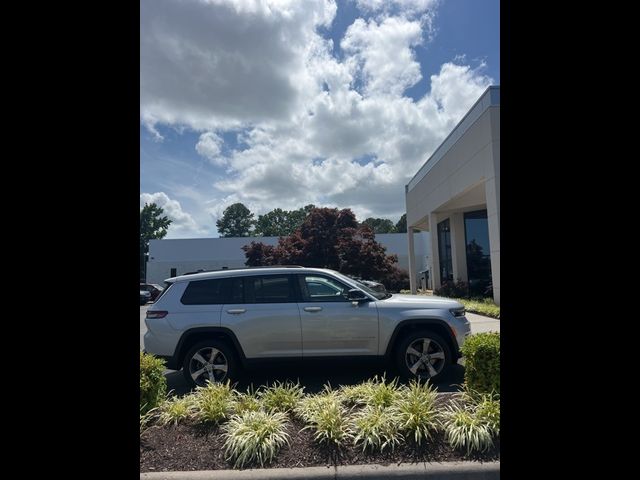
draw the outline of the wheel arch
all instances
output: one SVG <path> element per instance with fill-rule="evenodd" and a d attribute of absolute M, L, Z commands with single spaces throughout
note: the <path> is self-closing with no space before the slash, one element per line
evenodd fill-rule
<path fill-rule="evenodd" d="M 441 319 L 431 318 L 425 318 L 423 319 L 411 319 L 405 320 L 399 323 L 394 330 L 388 343 L 385 353 L 386 359 L 392 359 L 396 353 L 396 349 L 402 338 L 411 332 L 419 330 L 430 330 L 444 339 L 451 352 L 451 359 L 453 363 L 457 363 L 458 357 L 459 347 L 451 326 Z"/>
<path fill-rule="evenodd" d="M 198 342 L 211 338 L 211 339 L 222 340 L 235 350 L 238 359 L 243 366 L 246 364 L 246 357 L 238 340 L 234 333 L 230 329 L 223 327 L 197 327 L 188 330 L 183 333 L 176 347 L 175 353 L 173 357 L 174 365 L 179 369 L 182 365 L 185 356 L 189 349 Z"/>

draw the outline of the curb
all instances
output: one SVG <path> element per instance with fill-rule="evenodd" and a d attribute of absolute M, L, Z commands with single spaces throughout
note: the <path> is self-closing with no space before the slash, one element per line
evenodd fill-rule
<path fill-rule="evenodd" d="M 420 479 L 441 480 L 496 480 L 500 478 L 500 461 L 480 463 L 476 462 L 459 462 L 428 463 L 396 465 L 356 465 L 329 467 L 283 468 L 236 470 L 223 470 L 180 472 L 146 472 L 140 474 L 140 480 L 276 480 L 328 480 L 332 479 L 349 480 L 365 479 L 370 480 L 383 480 L 387 479 L 406 480 Z"/>

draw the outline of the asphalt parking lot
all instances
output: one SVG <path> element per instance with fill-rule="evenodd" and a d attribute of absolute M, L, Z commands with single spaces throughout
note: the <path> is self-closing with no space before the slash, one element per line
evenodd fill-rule
<path fill-rule="evenodd" d="M 339 362 L 323 362 L 319 364 L 304 365 L 300 363 L 281 367 L 270 366 L 247 372 L 239 380 L 236 388 L 244 390 L 252 385 L 256 387 L 277 381 L 299 381 L 305 388 L 305 392 L 313 393 L 321 390 L 327 382 L 333 387 L 355 384 L 368 379 L 376 375 L 384 375 L 388 378 L 392 378 L 396 375 L 388 366 L 368 363 L 351 363 L 347 365 Z M 463 381 L 464 373 L 463 359 L 458 364 L 452 367 L 445 378 L 435 385 L 439 391 L 444 392 L 457 391 Z M 467 317 L 471 323 L 472 333 L 477 333 L 489 331 L 500 331 L 500 321 L 474 314 L 468 313 Z M 166 370 L 166 376 L 169 390 L 173 390 L 175 394 L 181 395 L 188 392 L 189 388 L 181 372 Z M 144 321 L 148 305 L 140 307 L 140 348 L 143 349 L 143 339 L 146 328 Z"/>

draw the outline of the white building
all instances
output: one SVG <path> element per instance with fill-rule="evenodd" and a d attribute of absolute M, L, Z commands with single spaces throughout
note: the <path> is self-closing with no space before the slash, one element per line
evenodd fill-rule
<path fill-rule="evenodd" d="M 433 287 L 438 288 L 444 280 L 465 281 L 479 294 L 492 284 L 495 303 L 500 304 L 500 87 L 493 86 L 488 88 L 450 134 L 421 168 L 405 188 L 408 230 L 417 229 L 430 232 L 431 243 L 428 255 Z M 412 293 L 416 291 L 416 272 L 422 267 L 417 258 L 418 250 L 409 235 L 410 276 Z"/>
<path fill-rule="evenodd" d="M 147 264 L 147 282 L 162 284 L 166 278 L 202 269 L 209 270 L 244 267 L 246 258 L 242 247 L 254 241 L 276 246 L 279 237 L 232 237 L 224 238 L 172 239 L 150 240 L 149 247 L 149 260 Z M 409 265 L 407 246 L 407 234 L 403 233 L 393 234 L 376 234 L 376 240 L 386 248 L 386 254 L 396 254 L 398 258 L 398 267 L 408 271 Z M 430 249 L 429 244 L 429 235 L 425 233 L 414 234 L 414 252 L 416 259 L 416 274 L 426 269 Z"/>

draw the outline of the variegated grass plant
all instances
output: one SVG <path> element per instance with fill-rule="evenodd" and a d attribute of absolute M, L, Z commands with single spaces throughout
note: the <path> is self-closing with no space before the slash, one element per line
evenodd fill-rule
<path fill-rule="evenodd" d="M 229 461 L 234 461 L 234 468 L 241 468 L 245 465 L 256 462 L 263 466 L 273 460 L 282 446 L 289 443 L 289 436 L 286 430 L 287 415 L 282 412 L 269 412 L 261 411 L 246 411 L 239 415 L 233 415 L 222 428 L 225 441 L 225 452 Z"/>
<path fill-rule="evenodd" d="M 436 391 L 427 383 L 423 383 L 416 381 L 412 381 L 409 385 L 401 389 L 398 397 L 392 407 L 399 414 L 400 428 L 406 438 L 412 438 L 419 445 L 425 440 L 431 439 L 435 431 L 439 428 L 440 422 L 440 416 L 439 411 L 436 407 Z"/>
<path fill-rule="evenodd" d="M 193 394 L 195 403 L 195 418 L 201 422 L 214 423 L 219 423 L 228 418 L 232 414 L 233 408 L 233 391 L 229 383 L 214 383 L 208 382 L 206 386 L 202 387 L 197 387 L 195 393 Z"/>
<path fill-rule="evenodd" d="M 284 383 L 277 381 L 275 383 L 260 390 L 257 395 L 266 411 L 273 412 L 288 412 L 294 409 L 298 402 L 303 396 L 304 387 L 300 387 L 299 383 L 294 384 L 289 382 Z"/>

